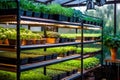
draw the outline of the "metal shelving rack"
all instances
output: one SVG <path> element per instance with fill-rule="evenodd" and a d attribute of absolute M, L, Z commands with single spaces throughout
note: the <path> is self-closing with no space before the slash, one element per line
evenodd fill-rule
<path fill-rule="evenodd" d="M 83 37 L 83 29 L 87 29 L 95 27 L 95 25 L 86 24 L 81 21 L 79 23 L 71 22 L 59 21 L 46 19 L 30 17 L 22 16 L 20 14 L 20 4 L 19 0 L 16 0 L 17 6 L 17 14 L 15 15 L 10 15 L 0 16 L 0 21 L 1 23 L 5 23 L 16 24 L 17 26 L 17 46 L 13 46 L 11 47 L 3 45 L 0 46 L 0 50 L 10 51 L 14 51 L 17 52 L 17 65 L 10 65 L 4 64 L 0 64 L 0 68 L 1 70 L 5 70 L 15 72 L 17 73 L 17 80 L 20 80 L 20 75 L 22 71 L 30 70 L 33 69 L 41 67 L 43 67 L 53 64 L 69 60 L 79 58 L 81 59 L 81 73 L 77 73 L 71 76 L 64 79 L 65 80 L 71 80 L 73 79 L 81 76 L 81 80 L 83 79 L 83 76 L 85 72 L 83 70 L 83 59 L 89 57 L 93 56 L 97 54 L 98 54 L 102 53 L 101 54 L 103 57 L 103 53 L 102 51 L 104 50 L 102 50 L 98 53 L 91 55 L 87 54 L 89 55 L 84 55 L 83 52 L 83 45 L 85 44 L 89 44 L 98 42 L 102 42 L 102 40 L 90 41 L 84 42 L 83 39 L 84 35 Z M 24 24 L 29 25 L 27 24 L 34 25 L 44 25 L 39 22 L 45 23 L 43 24 L 47 23 L 49 24 L 45 26 L 52 25 L 52 26 L 61 25 L 66 25 L 67 28 L 72 28 L 70 27 L 77 29 L 81 29 L 81 42 L 73 42 L 63 43 L 53 44 L 37 45 L 30 45 L 20 46 L 20 24 Z M 71 45 L 81 45 L 81 53 L 80 55 L 78 54 L 62 58 L 63 59 L 58 59 L 46 61 L 36 63 L 25 65 L 20 65 L 20 54 L 21 50 L 35 49 L 40 48 L 59 47 L 57 46 L 68 46 Z M 103 31 L 102 24 L 98 25 L 96 25 L 96 28 L 100 28 Z M 103 62 L 103 60 L 101 60 L 101 65 Z M 35 24 L 34 24 L 31 22 L 35 22 Z M 102 31 L 102 36 L 103 34 L 103 33 Z M 45 71 L 44 73 L 46 73 Z M 29 23 L 30 22 L 32 23 Z M 75 27 L 72 27 L 73 26 Z"/>

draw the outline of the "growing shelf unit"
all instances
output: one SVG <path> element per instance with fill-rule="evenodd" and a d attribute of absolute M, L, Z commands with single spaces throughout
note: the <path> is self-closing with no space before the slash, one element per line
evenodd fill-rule
<path fill-rule="evenodd" d="M 15 14 L 9 14 L 9 13 L 5 15 L 0 15 L 0 23 L 3 24 L 11 24 L 16 25 L 17 31 L 17 45 L 15 46 L 4 45 L 0 45 L 0 50 L 3 51 L 12 51 L 17 53 L 17 64 L 15 65 L 3 63 L 0 63 L 0 70 L 10 71 L 18 73 L 17 74 L 17 80 L 20 80 L 20 75 L 22 71 L 25 71 L 41 67 L 44 67 L 44 74 L 46 74 L 46 66 L 62 62 L 74 59 L 79 59 L 81 62 L 81 71 L 72 75 L 62 79 L 63 80 L 74 80 L 76 78 L 81 77 L 81 80 L 83 79 L 84 74 L 96 68 L 94 68 L 84 71 L 83 68 L 83 59 L 86 58 L 93 56 L 97 54 L 101 54 L 101 65 L 103 62 L 103 57 L 102 48 L 101 46 L 101 50 L 98 52 L 87 54 L 82 54 L 84 53 L 83 48 L 85 44 L 94 44 L 100 42 L 101 42 L 100 44 L 102 45 L 102 39 L 100 40 L 89 41 L 85 41 L 83 40 L 84 36 L 84 34 L 83 30 L 96 29 L 100 29 L 102 32 L 102 22 L 99 24 L 95 24 L 89 21 L 81 20 L 77 22 L 60 21 L 48 19 L 38 18 L 35 17 L 21 16 L 20 11 L 19 0 L 16 0 L 17 5 L 17 9 L 14 10 Z M 21 46 L 20 43 L 20 27 L 21 23 L 23 25 L 27 25 L 44 26 L 44 27 L 48 26 L 52 26 L 60 28 L 66 28 L 81 29 L 81 42 L 71 42 L 61 43 L 51 44 L 29 45 L 25 45 Z M 55 47 L 66 46 L 71 46 L 73 45 L 77 45 L 81 46 L 81 54 L 76 54 L 69 56 L 58 59 L 56 59 L 45 61 L 28 64 L 21 65 L 20 62 L 20 56 L 21 50 L 28 50 L 32 49 L 47 48 Z M 103 34 L 101 31 L 102 34 L 101 37 Z M 98 64 L 97 68 L 99 66 Z"/>

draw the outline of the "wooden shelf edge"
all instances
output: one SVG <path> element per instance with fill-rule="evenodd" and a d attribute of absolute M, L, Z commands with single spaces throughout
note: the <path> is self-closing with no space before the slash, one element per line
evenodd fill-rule
<path fill-rule="evenodd" d="M 0 64 L 0 70 L 8 71 L 15 72 L 17 71 L 17 69 L 16 65 L 7 64 L 1 63 Z"/>

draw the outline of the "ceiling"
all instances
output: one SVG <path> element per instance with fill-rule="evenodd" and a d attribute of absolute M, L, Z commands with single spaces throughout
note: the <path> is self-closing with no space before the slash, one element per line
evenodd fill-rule
<path fill-rule="evenodd" d="M 73 7 L 78 6 L 84 6 L 85 5 L 87 0 L 35 0 L 35 1 L 46 4 L 53 3 L 57 3 L 62 5 L 63 6 Z M 113 4 L 114 2 L 114 0 L 106 0 L 106 4 Z M 120 0 L 115 0 L 119 3 L 120 3 Z M 93 0 L 95 1 L 97 0 Z"/>

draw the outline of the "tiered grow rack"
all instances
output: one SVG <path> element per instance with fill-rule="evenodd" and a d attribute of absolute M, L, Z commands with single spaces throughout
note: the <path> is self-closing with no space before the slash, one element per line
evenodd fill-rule
<path fill-rule="evenodd" d="M 102 30 L 103 29 L 102 26 L 103 23 L 102 22 L 98 24 L 96 22 L 95 24 L 91 21 L 87 21 L 87 18 L 80 20 L 77 22 L 60 21 L 48 19 L 38 18 L 25 16 L 21 16 L 20 12 L 20 10 L 21 12 L 19 4 L 20 6 L 19 0 L 16 0 L 17 5 L 17 9 L 13 10 L 14 12 L 12 14 L 8 12 L 10 9 L 5 10 L 1 10 L 1 11 L 5 11 L 5 13 L 4 12 L 0 12 L 0 13 L 4 13 L 0 15 L 0 22 L 5 24 L 7 23 L 17 25 L 17 44 L 16 46 L 12 46 L 0 45 L 0 50 L 5 51 L 15 51 L 17 54 L 17 65 L 10 65 L 1 63 L 0 66 L 0 70 L 10 71 L 18 73 L 17 74 L 17 80 L 20 80 L 20 75 L 22 71 L 25 71 L 41 67 L 44 67 L 44 74 L 46 74 L 46 66 L 58 63 L 69 60 L 74 59 L 80 58 L 81 62 L 81 72 L 79 73 L 74 74 L 71 76 L 67 76 L 69 77 L 62 79 L 65 80 L 72 80 L 81 76 L 81 80 L 82 80 L 83 76 L 87 71 L 83 71 L 83 59 L 86 58 L 91 57 L 90 53 L 84 56 L 83 52 L 83 48 L 84 44 L 90 44 L 103 41 L 102 40 L 97 40 L 84 42 L 83 39 L 83 30 L 85 29 L 94 28 L 98 28 Z M 21 46 L 20 43 L 20 24 L 32 25 L 49 26 L 65 27 L 70 28 L 81 29 L 81 42 L 70 42 L 62 43 L 52 44 L 36 45 L 27 45 Z M 59 59 L 57 59 L 46 61 L 34 63 L 22 65 L 20 63 L 20 54 L 21 50 L 37 49 L 42 48 L 58 47 L 63 46 L 69 46 L 71 45 L 81 45 L 81 55 L 77 54 L 70 56 Z M 103 59 L 102 46 L 101 48 L 101 53 L 100 51 L 101 57 L 101 64 L 103 63 Z M 91 69 L 87 70 L 89 71 L 93 69 Z M 98 19 L 97 17 L 96 19 Z M 94 69 L 96 68 L 92 68 Z"/>

